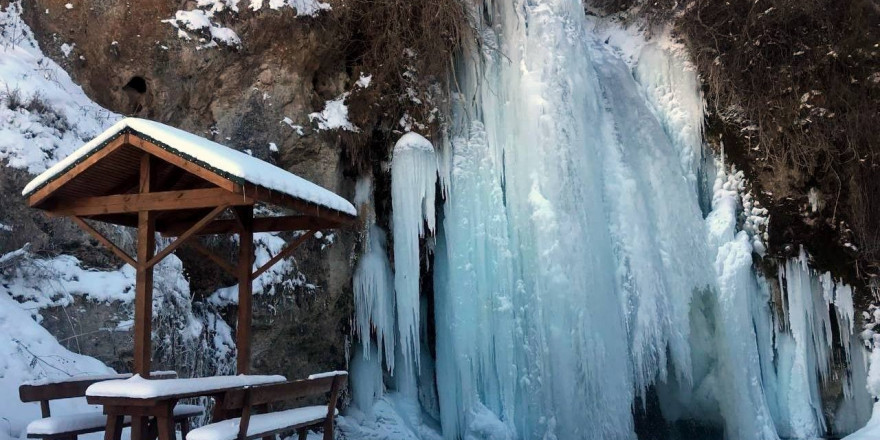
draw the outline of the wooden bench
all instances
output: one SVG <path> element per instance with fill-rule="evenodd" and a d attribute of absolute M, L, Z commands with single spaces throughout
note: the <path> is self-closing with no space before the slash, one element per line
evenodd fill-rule
<path fill-rule="evenodd" d="M 52 416 L 50 406 L 50 402 L 54 400 L 79 397 L 84 397 L 87 388 L 92 384 L 106 380 L 131 378 L 132 374 L 117 374 L 113 375 L 76 377 L 55 382 L 38 382 L 21 385 L 19 389 L 20 401 L 25 402 L 40 402 L 42 418 L 31 422 L 27 427 L 27 438 L 41 438 L 47 440 L 76 440 L 78 435 L 104 431 L 106 424 L 106 415 L 99 410 L 95 410 L 72 414 Z M 174 409 L 174 422 L 179 425 L 182 435 L 185 437 L 189 430 L 189 418 L 204 414 L 204 407 L 196 405 L 177 405 Z M 176 372 L 158 372 L 151 374 L 151 378 L 160 379 L 177 378 Z M 130 426 L 131 420 L 127 417 L 123 425 Z"/>
<path fill-rule="evenodd" d="M 343 371 L 312 375 L 308 379 L 275 384 L 247 387 L 226 392 L 217 404 L 222 406 L 223 411 L 218 413 L 215 407 L 215 414 L 231 414 L 240 413 L 241 417 L 231 418 L 209 424 L 193 430 L 186 436 L 186 440 L 247 440 L 260 438 L 273 439 L 278 433 L 297 431 L 300 440 L 305 440 L 309 428 L 324 427 L 324 440 L 333 440 L 334 418 L 338 413 L 336 406 L 340 389 L 346 384 L 348 373 Z M 269 411 L 269 406 L 274 403 L 330 393 L 327 405 L 309 406 L 277 411 Z"/>

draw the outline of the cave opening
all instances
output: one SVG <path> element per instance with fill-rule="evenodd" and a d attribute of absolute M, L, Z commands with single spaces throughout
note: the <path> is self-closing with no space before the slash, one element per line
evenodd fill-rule
<path fill-rule="evenodd" d="M 147 85 L 146 81 L 143 77 L 139 76 L 133 76 L 123 88 L 123 90 L 137 92 L 138 94 L 142 94 L 146 93 L 147 89 Z"/>

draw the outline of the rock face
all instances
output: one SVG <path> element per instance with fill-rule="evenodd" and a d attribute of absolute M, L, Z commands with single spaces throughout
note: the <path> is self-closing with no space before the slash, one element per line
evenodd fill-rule
<path fill-rule="evenodd" d="M 298 17 L 293 9 L 249 11 L 243 1 L 241 14 L 224 16 L 242 39 L 241 48 L 224 47 L 200 48 L 203 44 L 178 38 L 176 28 L 161 21 L 173 17 L 177 10 L 194 9 L 194 2 L 107 0 L 96 1 L 37 0 L 23 3 L 25 19 L 35 33 L 44 53 L 66 68 L 92 99 L 114 112 L 160 121 L 198 134 L 276 164 L 350 199 L 354 190 L 353 178 L 346 175 L 337 139 L 309 130 L 308 114 L 323 107 L 323 102 L 341 94 L 351 82 L 334 38 L 333 21 L 324 17 Z M 255 300 L 253 365 L 256 372 L 279 373 L 295 379 L 320 370 L 344 367 L 349 321 L 352 307 L 351 264 L 357 227 L 336 233 L 332 244 L 313 242 L 296 251 L 297 269 L 315 289 L 287 289 L 273 296 L 260 296 Z M 73 349 L 98 358 L 119 369 L 126 366 L 118 361 L 127 336 L 119 335 L 101 342 L 102 332 L 89 334 L 89 325 L 76 329 L 63 321 L 86 323 L 89 316 L 104 316 L 108 322 L 125 318 L 113 305 L 81 305 L 64 310 L 47 310 L 45 324 L 60 338 L 82 334 L 65 342 Z M 183 252 L 182 259 L 196 299 L 229 282 L 211 263 Z M 48 229 L 22 210 L 37 235 Z M 82 234 L 71 231 L 74 241 L 92 247 Z M 12 185 L 22 186 L 27 176 L 21 176 Z M 306 126 L 301 132 L 290 125 Z M 270 150 L 270 143 L 277 145 L 277 152 Z"/>

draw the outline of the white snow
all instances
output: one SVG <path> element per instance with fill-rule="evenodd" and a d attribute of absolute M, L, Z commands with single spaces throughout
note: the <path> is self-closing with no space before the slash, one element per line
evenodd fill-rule
<path fill-rule="evenodd" d="M 0 437 L 8 436 L 14 438 L 20 437 L 25 431 L 26 425 L 32 421 L 40 418 L 40 408 L 37 402 L 23 403 L 18 400 L 18 388 L 22 383 L 46 380 L 57 381 L 77 375 L 114 375 L 114 371 L 96 359 L 71 352 L 59 344 L 51 334 L 31 318 L 31 312 L 4 293 L 0 293 L 0 336 L 0 377 L 0 394 L 8 397 L 0 400 L 0 416 L 4 420 L 0 425 Z M 52 403 L 52 413 L 58 416 L 89 411 L 99 411 L 99 408 L 87 404 L 83 398 L 60 400 Z"/>
<path fill-rule="evenodd" d="M 86 396 L 118 397 L 139 398 L 143 399 L 154 398 L 183 393 L 190 393 L 207 392 L 212 390 L 284 382 L 286 378 L 279 375 L 254 375 L 220 376 L 197 378 L 159 379 L 145 379 L 136 375 L 128 379 L 104 381 L 93 384 L 86 391 Z"/>
<path fill-rule="evenodd" d="M 5 10 L 0 10 L 0 161 L 5 161 L 8 166 L 25 170 L 31 173 L 39 173 L 71 153 L 84 142 L 100 133 L 120 117 L 100 107 L 90 100 L 61 67 L 42 54 L 29 27 L 20 19 L 19 3 L 12 2 Z M 20 102 L 26 104 L 32 100 L 38 100 L 50 110 L 44 114 L 26 107 L 9 108 L 11 94 L 17 96 Z"/>
<path fill-rule="evenodd" d="M 348 107 L 344 104 L 345 99 L 349 96 L 348 92 L 341 94 L 337 99 L 326 101 L 324 109 L 319 112 L 315 112 L 308 115 L 310 120 L 317 123 L 319 130 L 326 130 L 341 129 L 354 132 L 360 132 L 359 128 L 353 125 L 348 119 Z"/>
<path fill-rule="evenodd" d="M 295 8 L 297 16 L 315 16 L 324 10 L 332 10 L 331 5 L 318 0 L 269 0 L 269 7 L 274 10 L 278 10 L 285 7 Z M 261 8 L 264 0 L 251 0 L 251 8 L 257 10 Z"/>
<path fill-rule="evenodd" d="M 328 413 L 328 406 L 317 405 L 261 414 L 254 414 L 250 416 L 247 432 L 248 436 L 292 426 L 312 422 L 319 422 L 325 419 Z M 241 418 L 235 418 L 209 424 L 193 430 L 186 436 L 186 440 L 232 440 L 237 438 L 241 423 Z M 338 409 L 334 411 L 334 415 L 338 414 Z"/>
<path fill-rule="evenodd" d="M 880 402 L 875 402 L 873 408 L 872 416 L 867 424 L 861 429 L 842 439 L 843 440 L 875 440 L 880 439 Z"/>
<path fill-rule="evenodd" d="M 210 35 L 212 39 L 212 43 L 221 42 L 229 46 L 238 47 L 241 45 L 241 39 L 231 28 L 223 27 L 211 21 L 215 10 L 213 9 L 207 11 L 199 9 L 187 10 L 189 11 L 178 10 L 173 18 L 162 21 L 168 23 L 180 30 L 185 29 L 192 31 L 207 31 Z M 190 39 L 186 32 L 178 36 L 184 39 Z M 208 47 L 208 45 L 202 47 Z"/>
<path fill-rule="evenodd" d="M 348 371 L 334 370 L 336 371 L 331 371 L 312 374 L 308 376 L 308 379 L 318 379 L 330 377 L 343 376 L 348 376 Z"/>
<path fill-rule="evenodd" d="M 51 168 L 34 179 L 24 189 L 22 194 L 27 195 L 43 184 L 50 181 L 80 159 L 100 148 L 101 144 L 117 136 L 125 130 L 130 130 L 148 136 L 165 145 L 174 153 L 186 159 L 201 162 L 232 176 L 322 206 L 356 216 L 356 210 L 349 202 L 337 195 L 317 185 L 275 166 L 246 154 L 184 131 L 157 122 L 135 118 L 125 118 L 97 136 Z"/>
<path fill-rule="evenodd" d="M 62 52 L 65 57 L 69 57 L 70 54 L 75 46 L 75 44 L 71 44 L 63 43 L 60 47 L 61 52 Z"/>
<path fill-rule="evenodd" d="M 279 150 L 278 146 L 273 142 L 270 142 L 269 145 L 269 150 L 272 152 L 276 152 L 276 154 Z"/>
<path fill-rule="evenodd" d="M 361 73 L 358 80 L 357 79 L 356 85 L 362 88 L 367 88 L 370 86 L 372 79 L 372 75 L 367 75 L 363 73 Z"/>
<path fill-rule="evenodd" d="M 106 426 L 106 416 L 101 410 L 89 412 L 69 414 L 49 417 L 36 420 L 28 424 L 26 430 L 29 435 L 51 435 L 67 432 L 99 428 Z M 199 405 L 177 404 L 173 410 L 174 416 L 198 416 L 204 413 L 205 408 Z M 130 417 L 126 416 L 125 423 L 130 422 Z"/>

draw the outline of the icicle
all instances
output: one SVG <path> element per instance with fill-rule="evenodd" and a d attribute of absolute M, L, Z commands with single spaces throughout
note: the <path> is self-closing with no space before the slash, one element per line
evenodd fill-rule
<path fill-rule="evenodd" d="M 392 200 L 395 272 L 394 281 L 400 346 L 404 361 L 418 365 L 420 356 L 419 340 L 420 312 L 419 304 L 420 254 L 420 238 L 425 236 L 426 230 L 433 234 L 435 227 L 435 193 L 437 178 L 437 163 L 432 143 L 413 131 L 402 136 L 396 143 L 393 151 L 392 170 Z"/>

